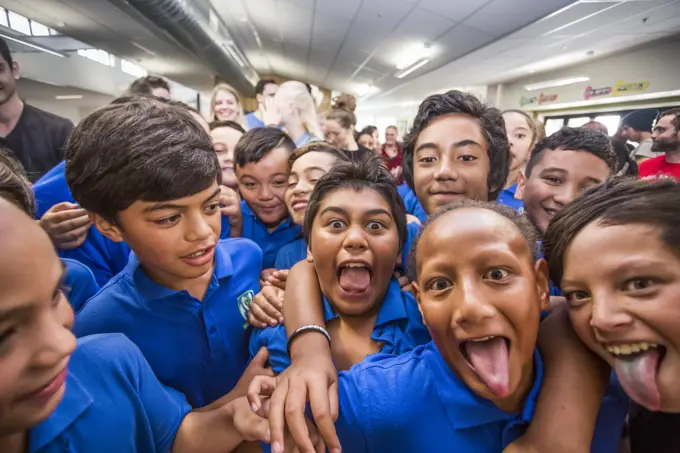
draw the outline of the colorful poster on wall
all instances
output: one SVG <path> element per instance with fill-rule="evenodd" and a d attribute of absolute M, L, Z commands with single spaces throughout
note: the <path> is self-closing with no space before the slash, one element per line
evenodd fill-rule
<path fill-rule="evenodd" d="M 521 97 L 520 102 L 521 107 L 532 105 L 541 105 L 553 102 L 557 100 L 558 96 L 557 94 L 547 94 L 541 93 L 540 95 L 531 97 Z"/>
<path fill-rule="evenodd" d="M 648 81 L 637 82 L 631 83 L 627 83 L 623 81 L 617 81 L 613 87 L 613 96 L 625 95 L 632 92 L 639 92 L 646 91 L 649 85 Z"/>
<path fill-rule="evenodd" d="M 595 88 L 588 86 L 585 90 L 584 95 L 584 99 L 588 100 L 594 98 L 610 95 L 612 92 L 612 87 L 607 87 Z"/>

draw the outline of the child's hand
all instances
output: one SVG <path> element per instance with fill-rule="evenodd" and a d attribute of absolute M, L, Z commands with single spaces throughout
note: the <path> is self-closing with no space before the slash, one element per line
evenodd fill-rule
<path fill-rule="evenodd" d="M 409 280 L 405 275 L 401 274 L 401 272 L 395 271 L 394 276 L 397 278 L 400 285 L 401 290 L 405 292 L 412 292 L 411 283 Z"/>
<path fill-rule="evenodd" d="M 234 428 L 243 441 L 247 442 L 254 441 L 258 441 L 270 443 L 271 439 L 269 424 L 266 418 L 252 411 L 246 397 L 240 397 L 228 403 L 225 408 L 228 412 Z"/>
<path fill-rule="evenodd" d="M 288 270 L 277 270 L 268 276 L 266 281 L 272 285 L 282 290 L 285 290 L 286 281 L 288 273 Z"/>
<path fill-rule="evenodd" d="M 283 313 L 282 314 L 284 291 L 274 286 L 263 286 L 261 291 L 253 299 L 250 304 L 247 319 L 249 324 L 258 328 L 266 328 L 268 325 L 273 327 L 284 322 Z"/>
<path fill-rule="evenodd" d="M 230 237 L 241 237 L 242 233 L 242 215 L 240 203 L 240 197 L 238 193 L 229 187 L 224 186 L 220 186 L 221 193 L 219 201 L 221 215 L 228 217 L 230 228 Z"/>
<path fill-rule="evenodd" d="M 91 224 L 91 222 L 86 210 L 79 208 L 78 205 L 68 202 L 62 202 L 51 207 L 42 217 L 38 223 L 49 236 L 56 248 L 66 250 L 77 248 L 86 240 Z"/>
<path fill-rule="evenodd" d="M 266 368 L 268 357 L 268 352 L 266 348 L 262 347 L 252 360 L 246 369 L 234 388 L 230 393 L 239 398 L 244 397 L 248 394 L 248 390 L 252 380 L 257 376 L 273 377 L 274 373 L 271 368 Z"/>
<path fill-rule="evenodd" d="M 409 214 L 406 215 L 407 223 L 407 224 L 411 224 L 414 223 L 420 225 L 421 225 L 421 223 L 419 219 L 413 215 Z"/>
<path fill-rule="evenodd" d="M 271 98 L 267 98 L 264 103 L 260 103 L 260 110 L 263 122 L 265 126 L 271 126 L 278 127 L 281 123 L 282 120 L 281 115 L 276 104 L 275 99 Z"/>

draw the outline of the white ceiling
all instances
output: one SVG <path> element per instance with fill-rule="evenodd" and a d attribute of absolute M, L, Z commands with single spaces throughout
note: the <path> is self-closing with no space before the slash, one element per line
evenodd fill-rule
<path fill-rule="evenodd" d="M 274 73 L 338 90 L 356 92 L 362 84 L 377 86 L 377 92 L 359 101 L 359 110 L 367 110 L 418 103 L 427 95 L 453 88 L 471 88 L 513 80 L 530 74 L 548 71 L 623 51 L 628 48 L 680 32 L 680 0 L 581 0 L 338 0 L 212 0 L 214 8 L 220 13 L 236 42 L 261 74 Z M 424 43 L 431 43 L 434 56 L 428 65 L 401 80 L 394 77 L 399 56 Z"/>
<path fill-rule="evenodd" d="M 274 73 L 338 90 L 355 92 L 361 84 L 376 86 L 384 91 L 450 62 L 499 39 L 571 3 L 574 0 L 229 0 L 212 0 L 213 6 L 223 19 L 237 44 L 261 74 Z M 402 80 L 395 79 L 396 65 L 406 53 L 412 53 L 425 43 L 430 43 L 433 54 L 430 64 Z"/>
<path fill-rule="evenodd" d="M 463 86 L 508 82 L 532 74 L 550 71 L 610 55 L 636 46 L 680 33 L 680 0 L 644 0 L 624 1 L 588 0 L 576 3 L 451 63 L 395 88 L 377 94 L 361 105 L 367 108 L 377 108 L 404 102 L 414 102 L 422 99 L 429 94 Z"/>

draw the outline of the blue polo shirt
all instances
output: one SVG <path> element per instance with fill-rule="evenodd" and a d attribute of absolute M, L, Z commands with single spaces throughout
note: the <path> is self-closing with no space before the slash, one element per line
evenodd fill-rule
<path fill-rule="evenodd" d="M 422 207 L 415 194 L 410 188 L 407 184 L 402 184 L 397 187 L 397 189 L 404 203 L 406 209 L 406 213 L 414 216 L 418 218 L 422 224 L 427 219 L 427 215 Z"/>
<path fill-rule="evenodd" d="M 517 182 L 511 186 L 503 190 L 499 195 L 496 202 L 505 205 L 519 211 L 524 208 L 524 204 L 523 200 L 518 200 L 514 198 L 515 193 L 517 189 Z"/>
<path fill-rule="evenodd" d="M 96 228 L 92 226 L 84 243 L 75 249 L 67 250 L 58 250 L 60 257 L 74 259 L 87 266 L 93 273 L 97 282 L 101 287 L 105 284 L 115 275 L 125 268 L 130 253 L 130 249 L 127 244 L 114 242 L 102 235 Z M 76 203 L 69 189 L 65 176 L 65 162 L 64 160 L 36 182 L 33 189 L 36 198 L 37 210 L 36 216 L 39 220 L 51 207 L 61 202 L 67 202 Z"/>
<path fill-rule="evenodd" d="M 433 341 L 399 357 L 375 355 L 339 375 L 339 417 L 336 423 L 336 430 L 344 451 L 355 453 L 372 452 L 389 452 L 412 453 L 449 451 L 459 453 L 498 453 L 524 433 L 533 416 L 537 396 L 540 391 L 543 375 L 541 358 L 537 350 L 534 354 L 535 376 L 533 385 L 521 413 L 505 413 L 490 401 L 477 395 L 462 382 L 443 359 Z"/>
<path fill-rule="evenodd" d="M 196 299 L 187 292 L 168 289 L 151 280 L 142 269 L 136 255 L 132 254 L 125 270 L 115 277 L 94 297 L 90 299 L 76 316 L 74 332 L 78 337 L 99 333 L 122 332 L 139 347 L 161 382 L 183 393 L 193 407 L 202 407 L 230 392 L 245 370 L 248 359 L 248 336 L 246 317 L 248 304 L 259 290 L 259 279 L 261 271 L 261 252 L 255 244 L 246 239 L 237 238 L 220 241 L 215 251 L 215 265 L 213 274 L 203 301 Z"/>
<path fill-rule="evenodd" d="M 62 258 L 62 262 L 66 265 L 66 270 L 63 283 L 66 287 L 67 297 L 74 311 L 79 310 L 85 302 L 95 294 L 100 289 L 92 272 L 88 267 L 77 261 L 72 259 Z"/>
<path fill-rule="evenodd" d="M 307 244 L 304 238 L 299 238 L 285 245 L 278 251 L 274 265 L 275 268 L 281 270 L 290 269 L 300 261 L 306 259 L 307 255 Z"/>
<path fill-rule="evenodd" d="M 245 201 L 241 201 L 241 205 L 243 228 L 242 237 L 249 239 L 256 243 L 261 249 L 263 254 L 262 267 L 264 269 L 274 268 L 277 254 L 283 246 L 298 239 L 302 232 L 301 227 L 295 224 L 290 217 L 287 218 L 272 231 L 270 233 L 268 229 L 249 207 Z M 221 238 L 228 238 L 230 233 L 230 226 L 227 217 L 223 217 Z"/>
<path fill-rule="evenodd" d="M 264 122 L 259 119 L 255 114 L 255 112 L 251 112 L 244 117 L 246 124 L 247 130 L 265 127 Z"/>
<path fill-rule="evenodd" d="M 379 353 L 396 355 L 410 351 L 419 345 L 427 343 L 431 340 L 429 333 L 424 325 L 415 299 L 410 293 L 402 292 L 397 279 L 392 279 L 389 284 L 377 317 L 371 339 L 382 345 Z M 264 345 L 269 350 L 269 361 L 273 370 L 278 374 L 290 366 L 290 360 L 287 353 L 287 337 L 285 326 L 281 325 L 274 327 L 268 327 L 264 329 L 254 329 L 250 342 L 250 353 L 252 358 Z M 324 296 L 323 303 L 324 319 L 325 323 L 339 317 L 328 300 Z"/>
<path fill-rule="evenodd" d="M 29 453 L 95 452 L 99 453 L 142 452 L 152 452 L 165 453 L 170 451 L 181 422 L 191 409 L 182 395 L 162 386 L 137 347 L 121 334 L 91 336 L 78 340 L 77 347 L 70 358 L 63 399 L 49 417 L 29 431 Z"/>

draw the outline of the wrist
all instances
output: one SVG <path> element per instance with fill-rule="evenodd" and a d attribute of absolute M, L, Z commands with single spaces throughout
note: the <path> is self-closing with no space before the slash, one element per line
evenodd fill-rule
<path fill-rule="evenodd" d="M 310 357 L 318 358 L 319 357 L 330 357 L 330 342 L 323 334 L 315 330 L 306 330 L 298 333 L 288 344 L 288 351 L 292 362 L 296 360 L 300 361 Z"/>

